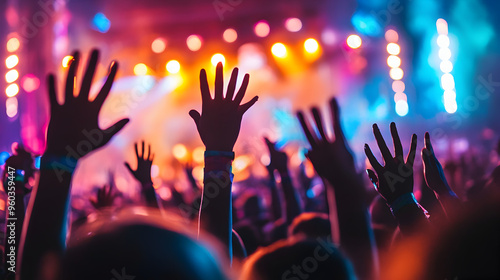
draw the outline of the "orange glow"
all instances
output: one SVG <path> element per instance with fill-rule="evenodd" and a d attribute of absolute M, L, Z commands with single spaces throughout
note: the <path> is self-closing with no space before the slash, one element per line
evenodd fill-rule
<path fill-rule="evenodd" d="M 267 22 L 265 21 L 259 21 L 254 27 L 254 31 L 257 36 L 260 37 L 264 37 L 268 36 L 270 32 L 270 28 Z"/>
<path fill-rule="evenodd" d="M 166 40 L 162 38 L 156 38 L 152 43 L 151 47 L 153 52 L 158 53 L 162 53 L 166 48 Z"/>
<path fill-rule="evenodd" d="M 5 59 L 5 64 L 8 69 L 10 69 L 14 67 L 19 63 L 19 59 L 17 55 L 11 55 Z"/>
<path fill-rule="evenodd" d="M 138 76 L 145 75 L 147 74 L 148 68 L 144 63 L 140 63 L 135 65 L 133 70 L 134 74 Z"/>
<path fill-rule="evenodd" d="M 276 43 L 272 46 L 271 50 L 272 54 L 277 57 L 281 58 L 285 58 L 287 55 L 287 50 L 285 45 L 281 43 Z"/>
<path fill-rule="evenodd" d="M 223 38 L 226 42 L 231 43 L 235 41 L 236 41 L 238 36 L 236 31 L 234 29 L 230 28 L 229 28 L 225 30 L 223 34 Z"/>
<path fill-rule="evenodd" d="M 202 40 L 200 36 L 198 35 L 191 35 L 187 38 L 186 43 L 188 47 L 191 51 L 197 51 L 201 48 L 202 44 Z"/>
<path fill-rule="evenodd" d="M 8 52 L 13 52 L 18 50 L 20 46 L 20 42 L 18 38 L 12 37 L 14 38 L 10 38 L 7 42 L 6 48 Z"/>
<path fill-rule="evenodd" d="M 67 68 L 70 64 L 70 63 L 73 58 L 71 55 L 67 55 L 69 56 L 65 56 L 62 60 L 62 67 Z"/>
<path fill-rule="evenodd" d="M 174 157 L 179 160 L 183 160 L 187 158 L 188 154 L 187 148 L 182 144 L 176 144 L 173 148 L 172 152 Z"/>

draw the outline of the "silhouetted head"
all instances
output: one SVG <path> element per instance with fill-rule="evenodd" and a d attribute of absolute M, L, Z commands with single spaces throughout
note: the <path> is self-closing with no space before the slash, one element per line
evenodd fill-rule
<path fill-rule="evenodd" d="M 287 240 L 279 241 L 267 247 L 259 249 L 250 257 L 244 265 L 242 274 L 240 279 L 245 280 L 252 280 L 256 279 L 263 280 L 288 279 L 315 279 L 319 280 L 326 279 L 350 280 L 355 278 L 351 264 L 342 255 L 333 244 L 326 242 L 320 238 L 317 240 Z"/>
<path fill-rule="evenodd" d="M 288 229 L 288 237 L 302 235 L 306 237 L 306 238 L 315 239 L 318 237 L 322 238 L 326 238 L 331 237 L 331 225 L 327 214 L 310 212 L 308 213 L 303 213 L 296 217 L 291 224 Z"/>

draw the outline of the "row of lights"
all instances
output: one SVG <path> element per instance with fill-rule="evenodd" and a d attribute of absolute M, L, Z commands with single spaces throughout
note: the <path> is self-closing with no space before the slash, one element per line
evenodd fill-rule
<path fill-rule="evenodd" d="M 389 74 L 392 80 L 392 88 L 395 93 L 394 97 L 395 105 L 395 110 L 398 115 L 402 117 L 408 115 L 409 108 L 407 100 L 407 96 L 404 92 L 405 88 L 405 84 L 402 80 L 404 76 L 404 72 L 401 68 L 402 61 L 399 55 L 401 51 L 400 45 L 398 43 L 399 38 L 399 34 L 394 30 L 390 29 L 385 32 L 385 38 L 388 43 L 386 48 L 389 55 L 387 59 L 387 64 L 390 68 Z"/>
<path fill-rule="evenodd" d="M 7 84 L 5 91 L 6 96 L 8 97 L 6 101 L 6 113 L 9 118 L 14 118 L 18 113 L 18 100 L 16 96 L 19 92 L 19 86 L 17 82 L 19 78 L 19 73 L 16 67 L 19 63 L 19 58 L 16 53 L 19 49 L 21 45 L 20 40 L 15 36 L 8 36 L 10 37 L 7 41 L 6 48 L 8 55 L 5 61 L 5 65 L 7 69 L 5 76 L 5 80 Z"/>
<path fill-rule="evenodd" d="M 445 109 L 448 113 L 452 114 L 457 111 L 457 107 L 454 76 L 450 73 L 453 69 L 453 64 L 450 60 L 452 55 L 449 48 L 450 44 L 450 40 L 448 36 L 448 25 L 445 19 L 438 19 L 436 23 L 438 35 L 437 40 L 437 44 L 439 47 L 439 57 L 441 61 L 440 65 L 440 69 L 442 73 L 441 80 L 441 86 L 444 91 L 444 95 L 443 97 Z"/>

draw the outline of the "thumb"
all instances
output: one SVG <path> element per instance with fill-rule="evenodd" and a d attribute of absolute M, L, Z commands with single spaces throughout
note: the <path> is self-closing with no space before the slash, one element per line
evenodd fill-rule
<path fill-rule="evenodd" d="M 194 121 L 197 127 L 198 127 L 200 118 L 201 117 L 199 112 L 195 110 L 191 110 L 190 109 L 189 114 Z"/>
<path fill-rule="evenodd" d="M 367 169 L 366 171 L 368 176 L 370 180 L 374 186 L 377 191 L 378 189 L 378 179 L 374 171 L 370 169 Z"/>
<path fill-rule="evenodd" d="M 135 171 L 130 167 L 129 163 L 125 162 L 124 164 L 126 167 L 131 173 L 132 174 L 134 174 Z"/>
<path fill-rule="evenodd" d="M 103 131 L 103 143 L 102 147 L 104 145 L 116 134 L 130 121 L 127 117 L 126 119 L 123 119 L 115 123 L 115 124 L 108 128 Z"/>

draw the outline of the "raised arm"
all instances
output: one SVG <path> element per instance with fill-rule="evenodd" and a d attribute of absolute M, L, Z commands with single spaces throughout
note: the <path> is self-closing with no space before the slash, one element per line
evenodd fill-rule
<path fill-rule="evenodd" d="M 332 230 L 334 233 L 335 213 L 338 217 L 340 236 L 340 245 L 354 264 L 358 276 L 362 279 L 373 279 L 373 275 L 376 275 L 376 249 L 373 238 L 373 233 L 369 223 L 365 189 L 361 177 L 356 171 L 354 161 L 340 124 L 340 115 L 337 101 L 334 97 L 330 102 L 330 107 L 333 125 L 334 140 L 328 140 L 322 118 L 317 108 L 312 108 L 311 112 L 314 118 L 319 135 L 318 136 L 306 121 L 302 112 L 297 113 L 298 118 L 311 147 L 306 156 L 312 163 L 317 173 L 327 182 L 326 186 Z"/>
<path fill-rule="evenodd" d="M 93 101 L 89 101 L 89 93 L 98 58 L 98 51 L 94 50 L 91 55 L 78 96 L 74 96 L 74 81 L 80 57 L 78 51 L 73 55 L 74 59 L 71 64 L 67 75 L 65 91 L 65 102 L 61 105 L 57 102 L 56 93 L 56 84 L 54 75 L 49 75 L 48 82 L 49 87 L 48 92 L 50 103 L 50 120 L 47 133 L 47 147 L 41 161 L 41 167 L 39 184 L 35 189 L 27 211 L 28 225 L 23 231 L 20 269 L 16 279 L 37 279 L 42 269 L 49 264 L 53 267 L 59 267 L 50 261 L 59 261 L 65 248 L 66 225 L 69 203 L 70 185 L 73 172 L 79 159 L 91 152 L 105 145 L 129 120 L 123 119 L 103 131 L 98 124 L 98 114 L 111 88 L 118 67 L 117 63 L 112 63 L 109 74 L 105 83 L 97 96 Z"/>
<path fill-rule="evenodd" d="M 241 86 L 235 96 L 235 91 L 238 72 L 237 68 L 233 69 L 225 97 L 224 95 L 223 70 L 222 62 L 216 68 L 214 97 L 211 96 L 207 80 L 206 72 L 203 68 L 200 73 L 200 84 L 202 100 L 202 114 L 195 110 L 189 112 L 195 123 L 200 137 L 206 148 L 205 157 L 204 182 L 200 212 L 199 227 L 216 237 L 227 246 L 229 258 L 232 259 L 232 205 L 231 194 L 233 174 L 231 168 L 234 157 L 233 147 L 238 137 L 243 115 L 257 100 L 257 95 L 247 103 L 240 105 L 246 91 L 249 80 L 249 74 L 245 75 Z"/>
<path fill-rule="evenodd" d="M 370 179 L 381 196 L 385 199 L 393 214 L 398 221 L 401 232 L 406 235 L 412 235 L 416 230 L 416 226 L 425 224 L 426 218 L 426 211 L 417 202 L 413 194 L 413 188 L 414 184 L 413 175 L 413 166 L 417 144 L 417 137 L 414 133 L 411 139 L 410 149 L 406 159 L 403 158 L 403 148 L 394 121 L 390 126 L 395 152 L 395 156 L 393 157 L 386 144 L 377 125 L 373 124 L 373 132 L 385 163 L 385 167 L 381 165 L 374 156 L 368 144 L 365 144 L 365 153 L 375 171 L 368 169 L 367 172 Z"/>
<path fill-rule="evenodd" d="M 137 160 L 137 166 L 136 171 L 132 169 L 129 163 L 124 163 L 127 168 L 136 179 L 140 182 L 142 195 L 146 202 L 149 207 L 159 208 L 156 195 L 151 176 L 151 171 L 152 163 L 154 159 L 154 154 L 151 154 L 151 145 L 148 145 L 147 156 L 145 152 L 145 144 L 142 140 L 141 153 L 139 153 L 138 146 L 136 142 L 134 146 Z"/>

